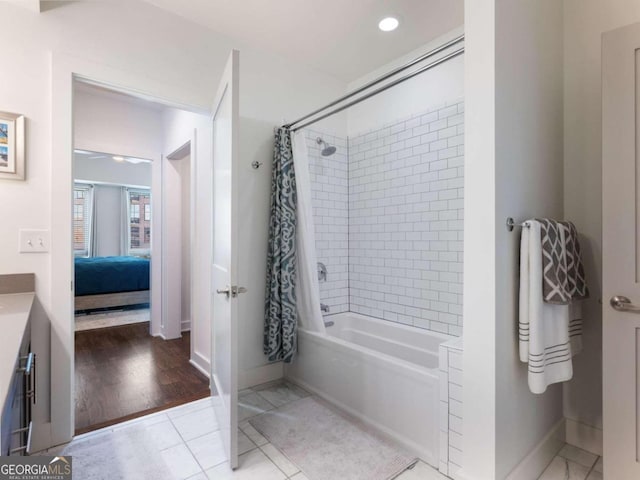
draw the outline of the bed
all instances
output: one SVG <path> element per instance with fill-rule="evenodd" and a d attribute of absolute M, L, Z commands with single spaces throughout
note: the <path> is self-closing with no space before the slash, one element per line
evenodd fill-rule
<path fill-rule="evenodd" d="M 75 258 L 75 311 L 89 310 L 149 303 L 150 273 L 150 260 L 146 258 L 127 256 L 111 256 L 105 257 Z"/>

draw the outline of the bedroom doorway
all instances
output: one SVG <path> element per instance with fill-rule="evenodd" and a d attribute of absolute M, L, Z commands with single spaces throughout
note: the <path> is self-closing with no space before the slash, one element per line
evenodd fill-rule
<path fill-rule="evenodd" d="M 193 114 L 116 91 L 74 80 L 73 229 L 74 269 L 75 409 L 75 433 L 79 434 L 211 395 L 206 365 L 200 366 L 210 350 L 210 345 L 197 345 L 195 331 L 210 337 L 209 330 L 192 322 L 192 270 L 191 247 L 195 237 L 194 224 L 195 168 L 192 164 L 191 145 L 194 140 Z M 199 121 L 208 122 L 206 115 Z"/>

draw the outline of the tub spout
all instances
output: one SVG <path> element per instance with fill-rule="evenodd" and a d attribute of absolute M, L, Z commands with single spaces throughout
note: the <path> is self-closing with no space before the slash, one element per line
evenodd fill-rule
<path fill-rule="evenodd" d="M 329 305 L 321 303 L 320 305 L 321 311 L 321 312 L 328 313 L 330 312 L 330 308 Z"/>

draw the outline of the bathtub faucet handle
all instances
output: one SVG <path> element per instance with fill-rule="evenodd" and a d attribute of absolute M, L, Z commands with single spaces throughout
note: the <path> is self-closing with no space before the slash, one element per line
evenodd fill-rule
<path fill-rule="evenodd" d="M 330 312 L 330 309 L 329 305 L 322 303 L 320 305 L 321 312 L 328 313 Z"/>
<path fill-rule="evenodd" d="M 327 269 L 324 263 L 320 262 L 317 262 L 317 267 L 318 281 L 321 282 L 326 282 L 327 280 Z"/>

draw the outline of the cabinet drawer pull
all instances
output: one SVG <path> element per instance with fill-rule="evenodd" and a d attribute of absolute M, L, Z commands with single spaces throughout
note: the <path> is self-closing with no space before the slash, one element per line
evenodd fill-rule
<path fill-rule="evenodd" d="M 31 399 L 34 406 L 37 402 L 37 379 L 36 375 L 37 371 L 37 357 L 35 353 L 32 353 L 32 377 L 30 381 L 31 383 L 31 389 L 28 389 L 26 393 L 27 398 Z"/>
<path fill-rule="evenodd" d="M 34 358 L 35 356 L 33 352 L 32 352 L 27 355 L 28 356 L 21 357 L 21 360 L 26 360 L 26 363 L 24 367 L 17 368 L 17 372 L 22 372 L 26 374 L 24 375 L 30 375 L 33 367 Z"/>
<path fill-rule="evenodd" d="M 36 361 L 36 354 L 32 352 L 27 355 L 20 357 L 20 360 L 26 360 L 25 366 L 17 369 L 17 372 L 24 373 L 24 375 L 29 377 L 29 385 L 26 392 L 26 397 L 30 399 L 34 406 L 37 402 L 37 389 L 36 368 L 37 370 Z"/>

